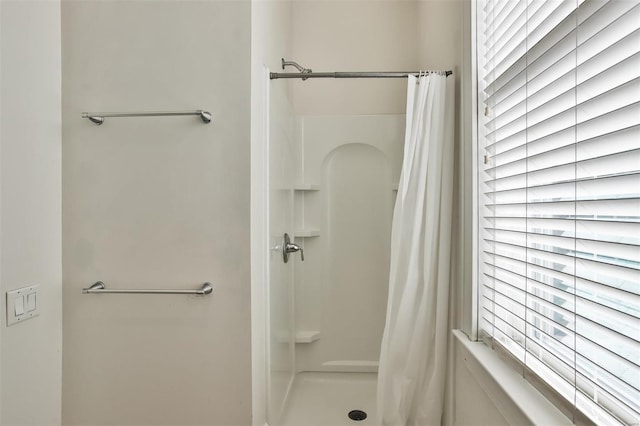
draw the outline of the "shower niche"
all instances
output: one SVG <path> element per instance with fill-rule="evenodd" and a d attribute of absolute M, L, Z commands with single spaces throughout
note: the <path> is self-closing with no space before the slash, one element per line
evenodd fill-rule
<path fill-rule="evenodd" d="M 376 372 L 385 319 L 388 287 L 391 223 L 403 152 L 405 115 L 369 115 L 365 116 L 302 116 L 296 118 L 294 143 L 296 185 L 294 191 L 295 242 L 304 247 L 305 261 L 295 260 L 294 281 L 295 366 L 297 371 L 342 372 Z"/>

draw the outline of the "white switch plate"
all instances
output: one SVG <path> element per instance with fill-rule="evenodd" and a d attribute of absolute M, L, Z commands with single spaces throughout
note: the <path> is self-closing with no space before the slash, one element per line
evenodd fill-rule
<path fill-rule="evenodd" d="M 39 315 L 40 302 L 39 297 L 39 285 L 34 285 L 6 292 L 7 327 L 8 326 L 15 324 Z M 16 300 L 22 301 L 24 309 L 24 313 L 21 315 L 16 315 L 15 304 L 16 306 Z M 27 310 L 27 301 L 29 300 L 35 303 L 35 309 L 31 310 Z"/>

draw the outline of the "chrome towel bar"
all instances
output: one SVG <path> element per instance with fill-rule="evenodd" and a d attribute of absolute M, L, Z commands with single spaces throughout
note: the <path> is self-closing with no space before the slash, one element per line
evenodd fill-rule
<path fill-rule="evenodd" d="M 88 288 L 83 288 L 81 292 L 85 294 L 118 293 L 147 294 L 184 294 L 207 295 L 212 293 L 213 289 L 211 282 L 205 282 L 200 289 L 178 290 L 168 289 L 170 290 L 158 289 L 107 289 L 102 281 L 98 281 Z"/>
<path fill-rule="evenodd" d="M 98 125 L 103 124 L 105 117 L 146 117 L 169 116 L 174 116 L 197 115 L 205 123 L 210 123 L 212 120 L 212 116 L 210 112 L 202 110 L 197 110 L 193 111 L 167 111 L 145 112 L 82 112 L 82 118 L 86 118 Z"/>

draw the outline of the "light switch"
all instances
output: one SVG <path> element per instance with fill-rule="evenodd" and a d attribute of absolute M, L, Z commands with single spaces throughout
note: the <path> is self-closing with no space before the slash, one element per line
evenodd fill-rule
<path fill-rule="evenodd" d="M 36 310 L 36 294 L 35 292 L 33 293 L 28 293 L 26 296 L 26 311 L 29 312 Z"/>
<path fill-rule="evenodd" d="M 32 318 L 39 316 L 40 300 L 38 301 L 39 285 L 33 285 L 31 286 L 25 287 L 9 291 L 6 294 L 6 306 L 7 324 L 8 326 L 25 321 Z"/>
<path fill-rule="evenodd" d="M 15 316 L 19 316 L 23 315 L 25 311 L 24 308 L 24 297 L 22 296 L 18 296 L 14 301 L 14 308 Z"/>

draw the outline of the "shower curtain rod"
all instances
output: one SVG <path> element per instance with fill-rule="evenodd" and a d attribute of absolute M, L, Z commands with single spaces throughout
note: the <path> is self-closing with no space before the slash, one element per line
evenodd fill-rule
<path fill-rule="evenodd" d="M 282 69 L 284 70 L 286 66 L 294 66 L 300 73 L 276 73 L 270 72 L 270 80 L 276 79 L 299 78 L 303 80 L 310 78 L 405 78 L 409 75 L 417 76 L 423 73 L 443 73 L 447 76 L 451 75 L 453 72 L 449 70 L 447 71 L 411 71 L 389 72 L 313 72 L 312 69 L 305 68 L 293 61 L 285 61 L 284 57 L 281 60 Z"/>
<path fill-rule="evenodd" d="M 293 73 L 278 73 L 270 72 L 270 80 L 279 79 L 283 79 L 300 78 L 304 80 L 311 78 L 405 78 L 409 75 L 417 76 L 421 73 L 442 73 L 443 71 L 405 71 L 401 72 L 315 72 Z M 445 76 L 451 75 L 453 71 L 444 71 Z"/>

